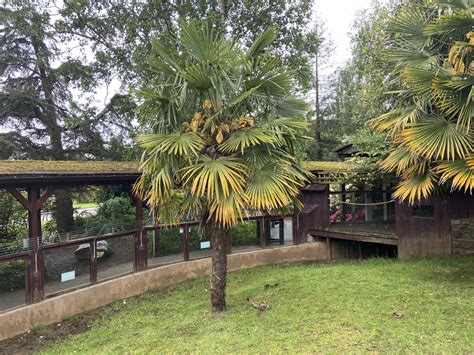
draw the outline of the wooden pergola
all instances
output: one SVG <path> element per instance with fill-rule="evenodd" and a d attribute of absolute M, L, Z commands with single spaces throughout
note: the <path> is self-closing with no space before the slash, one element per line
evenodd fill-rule
<path fill-rule="evenodd" d="M 26 272 L 25 283 L 27 303 L 38 302 L 44 298 L 44 257 L 40 247 L 42 234 L 41 225 L 41 210 L 44 205 L 57 189 L 75 186 L 96 185 L 122 185 L 126 188 L 130 187 L 140 175 L 137 168 L 137 164 L 133 162 L 114 162 L 96 161 L 92 162 L 80 161 L 0 161 L 0 189 L 6 189 L 28 212 L 28 252 L 26 256 Z M 142 201 L 136 198 L 136 219 L 138 228 L 143 219 Z M 134 266 L 136 270 L 143 270 L 147 266 L 143 264 L 146 259 L 136 254 Z M 135 238 L 138 245 L 141 236 L 136 233 Z M 139 254 L 146 253 L 146 249 L 139 250 Z M 20 192 L 26 190 L 26 196 Z M 91 275 L 95 275 L 93 269 Z M 97 265 L 93 261 L 92 265 Z"/>

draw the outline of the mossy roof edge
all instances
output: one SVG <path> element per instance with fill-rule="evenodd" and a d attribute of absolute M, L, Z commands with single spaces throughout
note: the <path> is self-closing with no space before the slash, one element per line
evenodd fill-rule
<path fill-rule="evenodd" d="M 0 160 L 0 176 L 25 175 L 72 175 L 105 174 L 139 174 L 138 166 L 138 162 L 134 161 L 123 162 L 113 161 L 56 161 L 34 160 Z M 300 164 L 305 168 L 314 172 L 335 173 L 342 173 L 346 172 L 357 171 L 357 167 L 352 162 L 322 161 L 304 161 Z"/>

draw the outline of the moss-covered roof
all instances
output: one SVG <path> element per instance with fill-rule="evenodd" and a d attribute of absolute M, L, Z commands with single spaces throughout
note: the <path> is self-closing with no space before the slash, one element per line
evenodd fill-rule
<path fill-rule="evenodd" d="M 304 161 L 302 164 L 303 167 L 309 170 L 314 172 L 333 173 L 339 173 L 354 172 L 358 170 L 358 169 L 354 163 L 346 161 Z"/>
<path fill-rule="evenodd" d="M 72 175 L 95 174 L 134 174 L 138 173 L 138 162 L 132 162 L 98 161 L 53 161 L 31 160 L 0 160 L 0 175 Z"/>
<path fill-rule="evenodd" d="M 0 160 L 0 175 L 45 175 L 52 174 L 56 175 L 79 174 L 133 174 L 138 173 L 138 162 L 95 161 L 54 161 L 32 160 Z M 329 161 L 303 161 L 302 166 L 307 169 L 315 172 L 338 173 L 349 172 L 358 170 L 352 162 Z"/>

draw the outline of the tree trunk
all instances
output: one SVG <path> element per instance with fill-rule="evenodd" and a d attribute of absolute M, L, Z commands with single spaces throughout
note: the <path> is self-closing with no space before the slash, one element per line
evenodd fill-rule
<path fill-rule="evenodd" d="M 227 262 L 228 244 L 227 242 L 229 231 L 218 227 L 214 224 L 208 224 L 206 227 L 207 232 L 211 240 L 213 249 L 212 258 L 211 287 L 211 298 L 212 312 L 214 313 L 226 311 L 226 301 L 225 296 L 227 280 Z"/>
<path fill-rule="evenodd" d="M 54 214 L 58 232 L 69 232 L 72 228 L 74 223 L 73 210 L 73 204 L 71 194 L 68 190 L 57 190 L 55 193 L 55 199 Z"/>

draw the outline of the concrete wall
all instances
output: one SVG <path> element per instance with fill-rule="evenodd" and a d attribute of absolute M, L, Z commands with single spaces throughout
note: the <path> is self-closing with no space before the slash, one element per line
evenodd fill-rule
<path fill-rule="evenodd" d="M 464 218 L 460 219 L 453 219 L 451 222 L 452 248 L 454 254 L 463 254 L 474 253 L 474 218 Z"/>
<path fill-rule="evenodd" d="M 154 288 L 163 287 L 190 279 L 200 277 L 210 273 L 212 261 L 208 258 L 199 260 L 178 263 L 131 274 L 45 300 L 39 303 L 29 305 L 0 314 L 0 340 L 8 338 L 25 332 L 38 325 L 46 325 L 56 323 L 68 317 L 101 307 L 117 300 L 137 295 Z M 321 260 L 326 259 L 325 244 L 320 242 L 293 246 L 252 251 L 229 255 L 228 265 L 229 271 L 234 271 L 263 265 L 286 262 Z"/>

